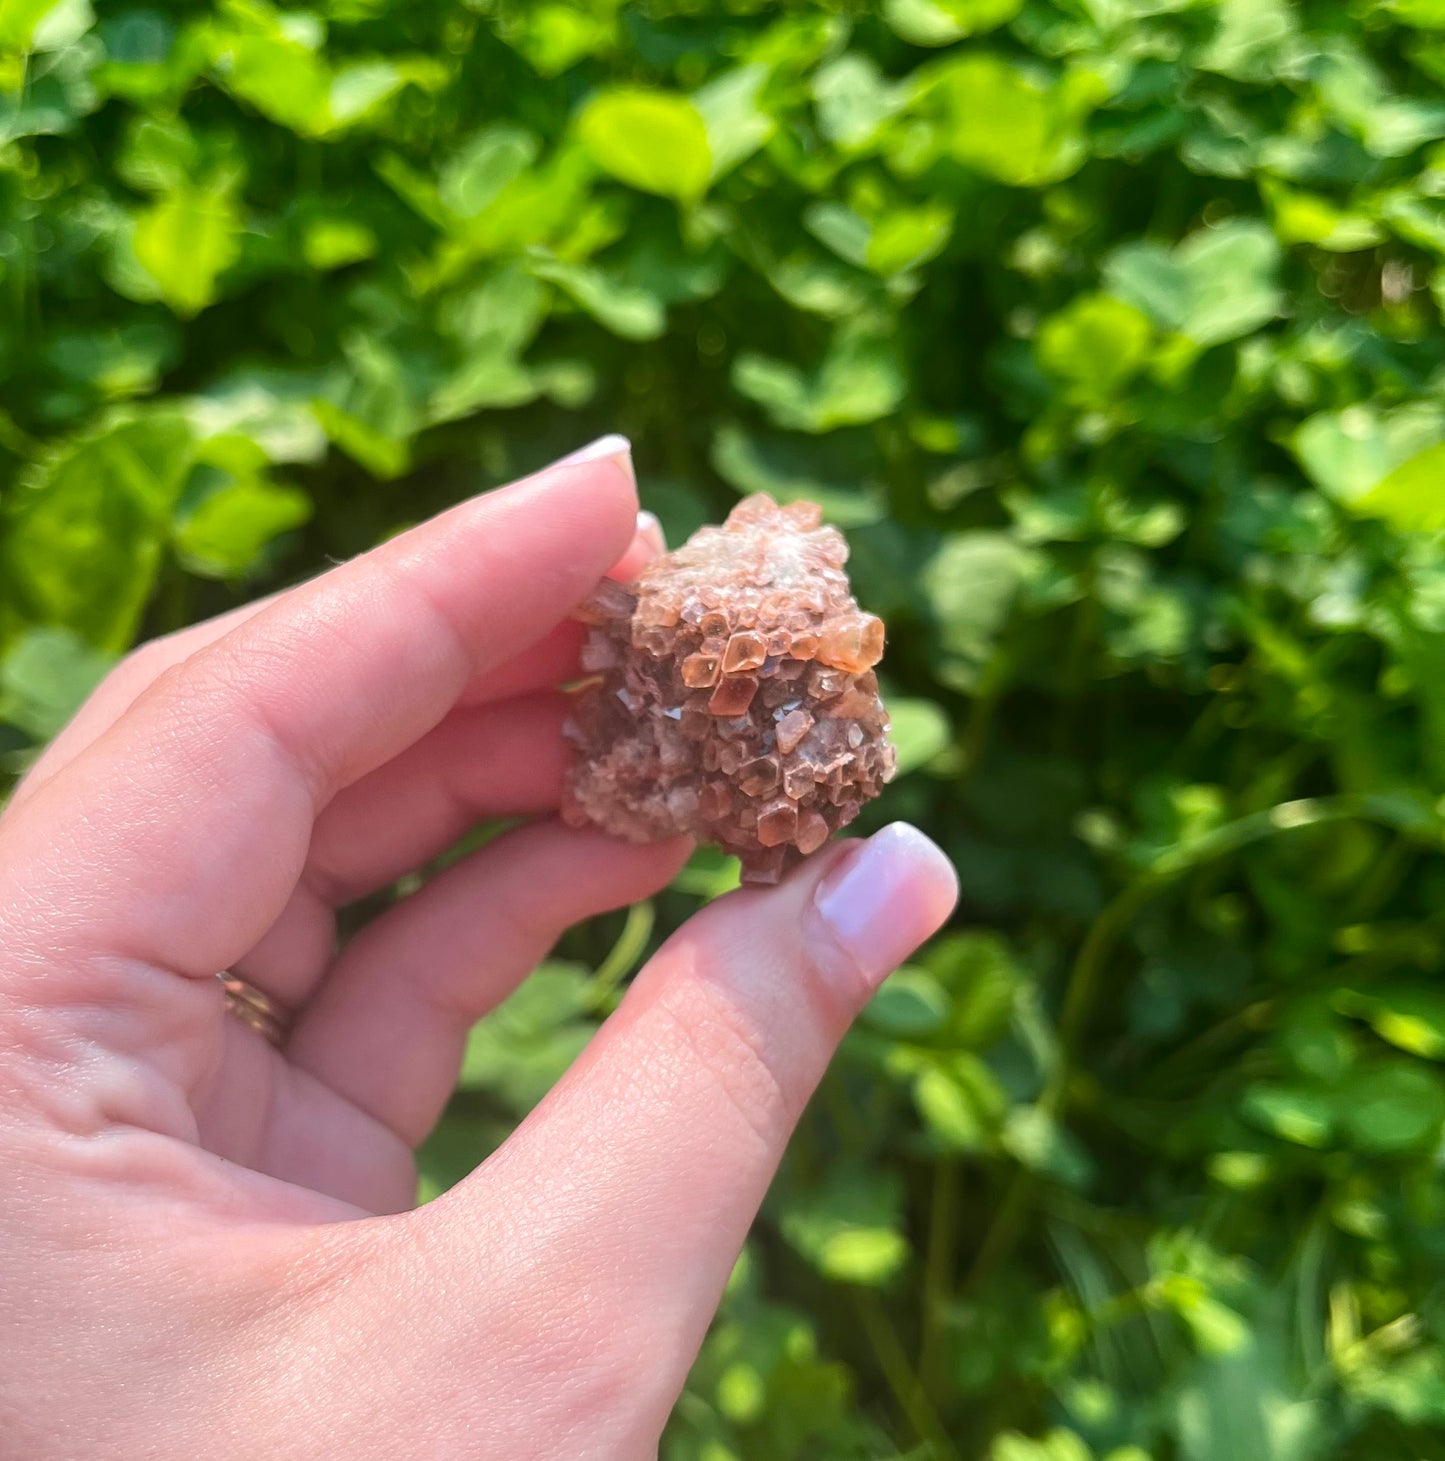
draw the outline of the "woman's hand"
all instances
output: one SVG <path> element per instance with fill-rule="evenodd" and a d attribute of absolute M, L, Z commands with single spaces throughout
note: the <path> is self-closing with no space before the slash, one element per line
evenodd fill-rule
<path fill-rule="evenodd" d="M 639 517 L 625 443 L 613 438 L 533 478 L 469 502 L 302 587 L 141 649 L 117 669 L 33 769 L 0 821 L 0 1452 L 18 1457 L 641 1457 L 651 1454 L 794 1122 L 848 1023 L 888 971 L 942 923 L 956 894 L 948 863 L 920 834 L 902 827 L 828 849 L 772 891 L 735 893 L 702 911 L 659 952 L 573 1069 L 499 1151 L 453 1191 L 415 1213 L 412 1150 L 435 1123 L 455 1082 L 468 1028 L 516 986 L 569 923 L 652 894 L 681 867 L 688 845 L 628 846 L 553 820 L 562 766 L 560 682 L 572 672 L 578 637 L 563 616 L 609 568 L 626 576 L 659 546 Z M 429 860 L 481 817 L 537 817 L 449 868 L 336 950 L 335 911 Z M 295 1015 L 281 1051 L 226 1013 L 215 972 L 231 969 Z"/>

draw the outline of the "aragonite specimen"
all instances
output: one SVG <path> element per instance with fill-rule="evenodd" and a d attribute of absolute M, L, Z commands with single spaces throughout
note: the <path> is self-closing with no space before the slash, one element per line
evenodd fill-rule
<path fill-rule="evenodd" d="M 582 652 L 583 681 L 565 733 L 578 751 L 568 775 L 561 813 L 571 825 L 592 824 L 639 843 L 689 833 L 740 857 L 745 883 L 775 883 L 790 864 L 815 851 L 893 777 L 897 755 L 886 739 L 889 724 L 872 668 L 883 655 L 884 624 L 857 607 L 844 570 L 848 547 L 838 530 L 822 526 L 820 509 L 802 501 L 782 508 L 761 493 L 739 503 L 722 527 L 704 527 L 678 550 L 654 560 L 627 586 L 608 580 L 575 612 L 590 628 Z"/>

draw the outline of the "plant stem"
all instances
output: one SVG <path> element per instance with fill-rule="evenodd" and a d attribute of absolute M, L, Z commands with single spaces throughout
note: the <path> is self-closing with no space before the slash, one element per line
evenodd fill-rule
<path fill-rule="evenodd" d="M 1342 922 L 1368 922 L 1387 903 L 1409 874 L 1418 850 L 1417 845 L 1404 837 L 1396 837 L 1384 854 L 1380 856 L 1355 896 L 1346 907 Z"/>
<path fill-rule="evenodd" d="M 1075 1052 L 1098 996 L 1104 972 L 1116 941 L 1142 908 L 1167 880 L 1158 874 L 1143 873 L 1126 885 L 1095 919 L 1081 945 L 1071 970 L 1058 1023 L 1059 1056 L 1055 1070 L 1041 1098 L 1041 1104 L 1054 1115 L 1062 1106 Z"/>
<path fill-rule="evenodd" d="M 1024 1218 L 1038 1184 L 1036 1178 L 1025 1168 L 1019 1167 L 1014 1170 L 1008 1187 L 975 1254 L 973 1262 L 963 1283 L 964 1290 L 973 1291 L 1009 1257 L 1022 1234 Z"/>
<path fill-rule="evenodd" d="M 959 1454 L 948 1437 L 937 1414 L 925 1393 L 919 1377 L 912 1368 L 900 1339 L 876 1296 L 858 1290 L 855 1294 L 855 1304 L 863 1327 L 886 1382 L 917 1438 L 932 1447 L 936 1461 L 960 1461 Z"/>
<path fill-rule="evenodd" d="M 655 909 L 651 901 L 644 901 L 633 905 L 629 909 L 624 926 L 612 948 L 597 970 L 592 983 L 590 999 L 594 1009 L 603 1009 L 611 997 L 618 983 L 635 967 L 645 950 L 652 933 L 655 921 Z"/>
<path fill-rule="evenodd" d="M 928 1395 L 939 1394 L 942 1388 L 943 1335 L 945 1308 L 953 1288 L 957 1238 L 956 1217 L 958 1203 L 959 1171 L 956 1159 L 946 1154 L 940 1157 L 934 1173 L 922 1297 L 922 1332 L 919 1350 L 918 1369 L 921 1384 Z"/>

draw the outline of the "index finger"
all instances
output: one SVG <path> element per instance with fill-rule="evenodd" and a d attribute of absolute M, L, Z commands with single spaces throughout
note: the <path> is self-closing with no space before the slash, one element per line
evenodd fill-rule
<path fill-rule="evenodd" d="M 200 977 L 237 961 L 277 917 L 304 866 L 314 815 L 337 791 L 388 760 L 441 720 L 470 681 L 544 636 L 617 560 L 632 539 L 638 506 L 626 443 L 614 437 L 598 457 L 568 462 L 460 506 L 299 588 L 159 678 L 99 740 L 20 808 L 0 829 L 0 896 L 10 946 L 107 955 Z"/>

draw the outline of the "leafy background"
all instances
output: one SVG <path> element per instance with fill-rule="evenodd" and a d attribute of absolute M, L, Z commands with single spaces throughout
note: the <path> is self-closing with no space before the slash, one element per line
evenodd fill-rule
<path fill-rule="evenodd" d="M 599 0 L 331 0 L 304 11 L 249 0 L 157 5 L 0 0 L 0 750 L 15 773 L 126 646 L 281 584 L 610 429 L 633 436 L 645 496 L 676 540 L 750 490 L 815 497 L 852 534 L 859 596 L 891 625 L 887 675 L 907 770 L 876 817 L 914 817 L 948 847 L 967 890 L 958 923 L 883 991 L 843 1052 L 797 1137 L 664 1442 L 667 1461 L 908 1456 L 946 1461 L 1299 1461 L 1444 1457 L 1445 791 L 1445 4 L 1440 0 L 790 0 Z M 454 1107 L 423 1155 L 425 1196 L 491 1148 L 574 1055 L 646 950 L 733 874 L 703 856 L 656 902 L 572 932 L 547 966 L 475 1033 Z"/>

